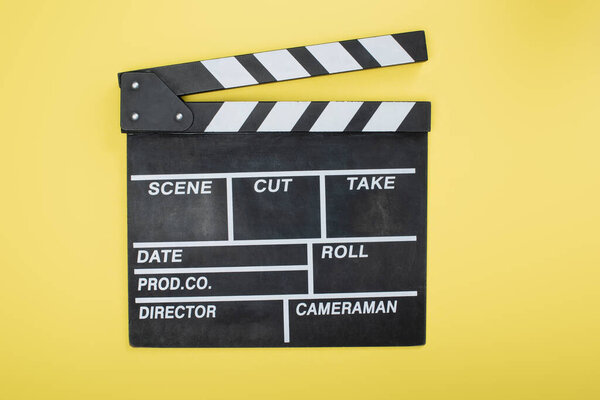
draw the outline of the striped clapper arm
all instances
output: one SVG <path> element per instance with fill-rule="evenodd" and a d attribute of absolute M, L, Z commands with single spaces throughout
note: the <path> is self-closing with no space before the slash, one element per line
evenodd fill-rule
<path fill-rule="evenodd" d="M 411 32 L 379 36 L 271 51 L 194 62 L 160 67 L 142 70 L 146 72 L 153 72 L 177 95 L 184 95 L 245 86 L 338 73 L 418 62 L 427 60 L 427 54 L 424 31 Z"/>
<path fill-rule="evenodd" d="M 286 132 L 429 132 L 430 116 L 430 102 L 349 102 L 336 102 L 314 101 L 312 102 L 226 102 L 204 103 L 187 103 L 194 115 L 193 125 L 186 132 L 223 133 Z"/>

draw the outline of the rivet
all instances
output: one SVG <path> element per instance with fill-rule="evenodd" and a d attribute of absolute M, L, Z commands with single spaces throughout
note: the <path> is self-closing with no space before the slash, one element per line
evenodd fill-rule
<path fill-rule="evenodd" d="M 175 116 L 176 121 L 180 121 L 183 120 L 183 114 L 181 113 L 177 113 Z"/>
<path fill-rule="evenodd" d="M 135 112 L 131 114 L 131 120 L 136 121 L 139 119 L 139 114 Z"/>
<path fill-rule="evenodd" d="M 138 82 L 137 81 L 133 81 L 131 84 L 131 88 L 134 90 L 137 90 L 139 87 L 140 86 Z"/>

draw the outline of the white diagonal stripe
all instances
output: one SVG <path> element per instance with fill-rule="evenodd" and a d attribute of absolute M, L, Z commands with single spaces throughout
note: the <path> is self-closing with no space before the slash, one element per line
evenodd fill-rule
<path fill-rule="evenodd" d="M 329 102 L 323 111 L 310 129 L 311 132 L 343 132 L 347 125 L 363 103 L 361 102 Z"/>
<path fill-rule="evenodd" d="M 359 41 L 364 48 L 374 57 L 381 66 L 385 66 L 409 63 L 414 62 L 414 60 L 394 38 L 388 34 L 384 36 L 381 36 L 359 39 Z"/>
<path fill-rule="evenodd" d="M 274 106 L 264 120 L 256 132 L 290 132 L 311 102 L 276 102 Z"/>
<path fill-rule="evenodd" d="M 363 129 L 363 132 L 387 132 L 396 131 L 402 122 L 414 106 L 415 102 L 382 102 Z"/>
<path fill-rule="evenodd" d="M 205 132 L 238 132 L 241 127 L 255 107 L 258 102 L 224 102 L 205 130 Z"/>
<path fill-rule="evenodd" d="M 293 56 L 288 52 L 290 51 L 283 49 L 285 50 L 267 51 L 269 52 L 255 53 L 254 55 L 259 61 L 273 76 L 278 81 L 299 78 L 311 76 L 309 74 Z"/>
<path fill-rule="evenodd" d="M 224 58 L 200 61 L 218 81 L 222 84 L 224 88 L 230 88 L 256 84 L 258 83 L 244 67 L 239 62 L 235 57 L 228 57 Z"/>
<path fill-rule="evenodd" d="M 309 51 L 323 66 L 329 73 L 335 73 L 363 69 L 360 65 L 342 45 L 338 42 L 309 46 L 305 46 Z"/>

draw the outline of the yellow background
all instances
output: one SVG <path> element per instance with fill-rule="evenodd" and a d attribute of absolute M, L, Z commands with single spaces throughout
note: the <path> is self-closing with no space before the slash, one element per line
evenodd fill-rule
<path fill-rule="evenodd" d="M 600 180 L 599 176 L 600 2 L 594 1 L 371 0 L 301 1 L 30 1 L 2 0 L 0 7 L 0 168 L 1 244 L 0 307 L 0 399 L 38 398 L 83 399 L 369 398 L 398 399 L 409 398 L 508 399 L 599 398 Z M 126 277 L 126 137 L 120 133 L 117 71 L 417 29 L 426 30 L 430 62 L 196 95 L 195 100 L 430 100 L 434 109 L 430 138 L 427 345 L 411 348 L 298 349 L 135 349 L 128 345 Z"/>

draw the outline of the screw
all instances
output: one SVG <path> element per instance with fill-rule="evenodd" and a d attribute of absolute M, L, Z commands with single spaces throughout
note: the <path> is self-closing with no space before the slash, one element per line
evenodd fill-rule
<path fill-rule="evenodd" d="M 131 85 L 131 87 L 133 90 L 137 90 L 139 87 L 140 86 L 138 82 L 137 81 L 133 81 Z"/>
<path fill-rule="evenodd" d="M 139 114 L 135 112 L 131 114 L 131 120 L 136 121 L 139 119 Z"/>
<path fill-rule="evenodd" d="M 183 120 L 183 114 L 181 113 L 177 113 L 175 116 L 176 121 L 180 121 Z"/>

